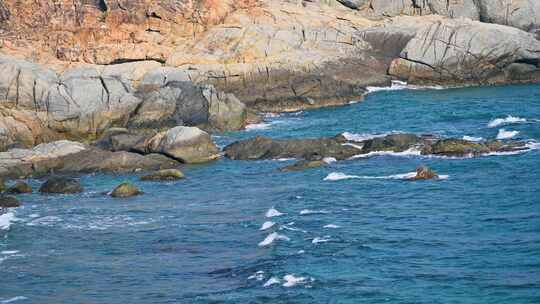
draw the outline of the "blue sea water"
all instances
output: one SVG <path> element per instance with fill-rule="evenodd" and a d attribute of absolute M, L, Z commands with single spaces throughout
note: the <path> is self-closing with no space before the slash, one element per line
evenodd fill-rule
<path fill-rule="evenodd" d="M 402 155 L 384 155 L 332 163 L 328 166 L 299 172 L 281 173 L 275 170 L 295 160 L 235 161 L 224 159 L 208 164 L 182 167 L 188 179 L 166 183 L 140 182 L 137 175 L 116 176 L 100 174 L 81 176 L 86 192 L 80 195 L 46 196 L 35 194 L 19 196 L 25 205 L 10 213 L 14 217 L 8 230 L 0 230 L 0 303 L 390 303 L 540 303 L 540 150 L 520 154 L 451 159 Z M 365 135 L 398 132 L 430 133 L 448 137 L 474 136 L 488 139 L 496 137 L 500 129 L 519 132 L 514 139 L 540 140 L 540 85 L 512 86 L 434 90 L 381 91 L 371 94 L 359 104 L 268 117 L 266 123 L 255 126 L 246 131 L 215 135 L 220 145 L 261 134 L 280 138 L 315 137 L 346 132 Z M 115 200 L 102 195 L 124 180 L 134 181 L 146 194 L 137 198 Z M 413 171 L 420 164 L 428 165 L 449 179 L 413 182 L 390 177 Z M 510 115 L 527 120 L 488 128 L 490 122 Z M 273 231 L 283 237 L 264 247 L 258 246 Z M 324 180 L 330 173 L 340 173 L 358 178 Z M 284 214 L 269 219 L 265 215 L 271 207 Z M 274 221 L 276 225 L 265 231 L 258 230 L 265 221 Z M 43 180 L 29 180 L 36 189 Z"/>

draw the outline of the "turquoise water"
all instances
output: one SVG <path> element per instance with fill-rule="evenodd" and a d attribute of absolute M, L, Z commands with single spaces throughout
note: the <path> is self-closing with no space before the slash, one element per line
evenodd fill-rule
<path fill-rule="evenodd" d="M 336 162 L 326 167 L 301 172 L 281 173 L 275 170 L 294 161 L 232 161 L 224 159 L 205 165 L 183 167 L 188 179 L 167 183 L 138 182 L 137 176 L 88 175 L 80 178 L 87 189 L 83 195 L 43 197 L 37 194 L 20 196 L 25 205 L 11 213 L 15 217 L 8 230 L 0 230 L 0 303 L 405 303 L 540 303 L 540 150 L 533 150 L 522 154 L 453 159 L 390 155 Z M 495 138 L 501 128 L 520 132 L 515 139 L 540 140 L 540 85 L 464 89 L 387 91 L 370 94 L 364 102 L 343 107 L 301 112 L 268 118 L 267 123 L 243 132 L 217 135 L 216 140 L 220 145 L 259 134 L 277 137 L 313 137 L 348 132 L 358 134 L 378 134 L 396 131 L 437 134 L 442 136 Z M 125 180 L 135 181 L 147 194 L 133 199 L 114 200 L 100 194 Z M 410 182 L 390 177 L 412 171 L 422 163 L 449 177 L 438 181 Z M 509 115 L 527 120 L 490 128 L 489 122 Z M 274 231 L 284 238 L 264 247 L 257 245 Z M 324 180 L 332 172 L 358 177 L 338 180 Z M 264 217 L 271 207 L 284 214 L 271 218 Z M 258 230 L 266 220 L 277 224 L 265 231 Z M 30 184 L 36 187 L 43 181 L 31 179 Z M 264 287 L 272 277 L 279 283 Z"/>

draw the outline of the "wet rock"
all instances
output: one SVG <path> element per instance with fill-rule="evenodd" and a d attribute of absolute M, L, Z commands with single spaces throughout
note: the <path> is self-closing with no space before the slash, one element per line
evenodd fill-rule
<path fill-rule="evenodd" d="M 159 133 L 146 142 L 142 151 L 146 153 L 159 153 L 171 157 L 184 163 L 201 163 L 210 161 L 219 158 L 219 150 L 211 138 L 209 134 L 195 127 L 187 127 L 179 126 L 164 132 Z"/>
<path fill-rule="evenodd" d="M 345 159 L 360 153 L 360 149 L 351 145 L 347 145 L 342 136 L 331 137 L 327 137 L 316 139 L 301 139 L 279 140 L 261 136 L 250 139 L 236 142 L 224 148 L 225 155 L 232 159 L 243 160 L 264 159 L 287 158 L 307 158 L 311 160 L 319 160 L 325 157 L 332 157 L 338 160 Z"/>
<path fill-rule="evenodd" d="M 79 181 L 71 178 L 61 177 L 51 177 L 40 187 L 39 191 L 43 194 L 71 194 L 83 192 L 84 190 L 83 186 L 81 185 Z"/>
<path fill-rule="evenodd" d="M 184 174 L 179 170 L 175 169 L 168 169 L 164 170 L 161 170 L 145 176 L 141 177 L 141 180 L 146 181 L 169 181 L 182 179 L 184 178 Z"/>
<path fill-rule="evenodd" d="M 279 171 L 284 172 L 297 171 L 315 168 L 327 165 L 327 163 L 321 160 L 317 160 L 311 161 L 307 160 L 303 160 L 293 164 L 279 169 Z"/>
<path fill-rule="evenodd" d="M 384 137 L 370 139 L 363 142 L 362 153 L 366 153 L 380 151 L 385 151 L 402 152 L 407 150 L 415 146 L 423 144 L 424 140 L 420 137 L 416 135 L 412 134 L 391 134 Z"/>
<path fill-rule="evenodd" d="M 134 149 L 138 143 L 142 141 L 148 137 L 147 135 L 137 132 L 131 131 L 125 128 L 112 128 L 105 131 L 102 135 L 94 144 L 98 148 L 115 152 L 116 151 L 130 151 Z"/>
<path fill-rule="evenodd" d="M 469 141 L 461 139 L 443 139 L 437 141 L 431 145 L 425 146 L 421 153 L 425 155 L 428 154 L 440 155 L 449 156 L 461 156 L 478 155 L 487 153 L 491 152 L 490 148 L 483 143 Z"/>
<path fill-rule="evenodd" d="M 6 188 L 5 182 L 3 178 L 0 178 L 0 193 L 4 192 L 5 190 L 6 192 L 7 186 Z"/>
<path fill-rule="evenodd" d="M 26 183 L 21 181 L 20 181 L 8 188 L 6 192 L 12 194 L 19 194 L 32 193 L 33 191 L 31 187 Z"/>
<path fill-rule="evenodd" d="M 116 187 L 111 193 L 111 197 L 118 198 L 124 198 L 136 196 L 144 194 L 137 187 L 132 184 L 128 182 L 125 182 Z"/>
<path fill-rule="evenodd" d="M 5 208 L 13 208 L 20 207 L 21 205 L 21 203 L 16 198 L 12 196 L 0 195 L 0 209 Z"/>
<path fill-rule="evenodd" d="M 423 166 L 419 167 L 418 167 L 416 171 L 416 176 L 412 177 L 411 180 L 425 180 L 434 179 L 438 178 L 438 176 L 434 171 L 427 167 Z"/>

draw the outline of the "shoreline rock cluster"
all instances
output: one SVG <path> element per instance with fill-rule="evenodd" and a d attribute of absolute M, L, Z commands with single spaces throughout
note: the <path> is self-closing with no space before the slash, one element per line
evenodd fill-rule
<path fill-rule="evenodd" d="M 414 84 L 475 85 L 540 82 L 540 25 L 537 18 L 540 7 L 534 1 L 518 0 L 425 0 L 420 3 L 397 0 L 243 0 L 235 1 L 135 0 L 122 3 L 111 1 L 26 1 L 0 0 L 0 155 L 0 176 L 11 178 L 70 173 L 151 171 L 176 168 L 183 163 L 203 163 L 219 158 L 221 152 L 212 140 L 210 133 L 240 130 L 261 111 L 282 112 L 341 105 L 362 100 L 368 86 L 388 86 L 394 79 Z M 357 143 L 339 136 L 326 138 L 283 141 L 260 137 L 228 146 L 223 152 L 232 159 L 254 159 L 278 157 L 300 157 L 305 161 L 282 169 L 288 171 L 322 166 L 330 159 L 340 160 L 376 151 L 400 152 L 415 147 L 423 154 L 444 155 L 481 154 L 522 149 L 523 143 L 495 141 L 476 143 L 453 139 L 433 141 L 413 134 L 404 134 Z"/>

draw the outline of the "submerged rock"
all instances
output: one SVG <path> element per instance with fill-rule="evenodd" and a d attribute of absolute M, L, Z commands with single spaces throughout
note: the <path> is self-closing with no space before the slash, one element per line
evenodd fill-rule
<path fill-rule="evenodd" d="M 40 187 L 39 192 L 46 194 L 71 194 L 83 192 L 84 190 L 83 186 L 81 185 L 79 181 L 71 178 L 63 177 L 51 177 Z"/>
<path fill-rule="evenodd" d="M 168 169 L 164 170 L 161 170 L 145 176 L 141 177 L 141 180 L 146 181 L 167 181 L 183 179 L 184 178 L 184 174 L 179 170 L 175 169 Z"/>
<path fill-rule="evenodd" d="M 20 181 L 8 188 L 6 192 L 12 194 L 17 194 L 32 193 L 33 190 L 32 189 L 27 183 Z"/>
<path fill-rule="evenodd" d="M 0 209 L 3 208 L 13 208 L 20 207 L 21 205 L 21 203 L 15 197 L 11 196 L 0 195 Z"/>
<path fill-rule="evenodd" d="M 411 180 L 422 180 L 435 179 L 439 177 L 434 171 L 429 168 L 424 166 L 421 166 L 417 168 L 416 172 L 416 176 L 415 176 L 409 179 Z"/>
<path fill-rule="evenodd" d="M 280 172 L 298 171 L 308 169 L 315 168 L 327 165 L 326 161 L 318 160 L 311 161 L 307 160 L 303 160 L 293 164 L 279 169 Z"/>
<path fill-rule="evenodd" d="M 111 197 L 118 198 L 124 198 L 131 197 L 144 194 L 138 188 L 132 184 L 128 182 L 124 182 L 115 188 L 111 193 Z"/>

